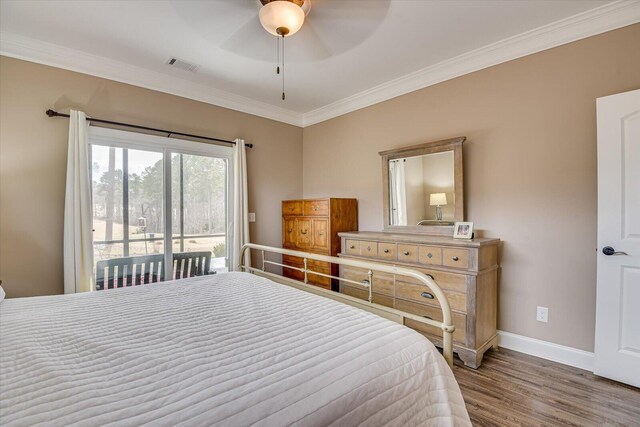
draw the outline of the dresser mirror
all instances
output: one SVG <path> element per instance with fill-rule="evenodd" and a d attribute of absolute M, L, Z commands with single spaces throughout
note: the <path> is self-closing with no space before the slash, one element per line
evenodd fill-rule
<path fill-rule="evenodd" d="M 463 215 L 464 206 L 463 189 L 462 145 L 467 137 L 458 137 L 451 139 L 431 142 L 414 146 L 380 152 L 382 159 L 384 219 L 385 229 L 401 232 L 439 232 L 447 235 L 455 222 L 464 220 Z"/>

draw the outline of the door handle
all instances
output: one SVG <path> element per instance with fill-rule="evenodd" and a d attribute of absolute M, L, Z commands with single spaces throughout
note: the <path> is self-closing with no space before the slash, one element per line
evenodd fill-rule
<path fill-rule="evenodd" d="M 603 254 L 608 256 L 619 255 L 629 255 L 625 252 L 621 251 L 615 251 L 615 249 L 613 247 L 609 246 L 605 246 L 602 250 Z"/>

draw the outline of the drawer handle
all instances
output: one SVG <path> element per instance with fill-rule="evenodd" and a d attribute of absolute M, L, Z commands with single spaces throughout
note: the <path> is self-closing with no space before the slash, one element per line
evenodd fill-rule
<path fill-rule="evenodd" d="M 429 316 L 425 316 L 427 315 L 423 316 L 425 318 L 431 320 L 433 320 L 433 318 Z"/>
<path fill-rule="evenodd" d="M 410 252 L 409 251 L 405 251 L 402 253 L 406 256 L 409 256 Z"/>
<path fill-rule="evenodd" d="M 432 258 L 433 256 L 431 252 L 430 251 L 427 255 L 428 258 Z"/>
<path fill-rule="evenodd" d="M 308 230 L 302 230 L 301 233 L 302 234 L 304 235 L 307 234 Z"/>
<path fill-rule="evenodd" d="M 388 253 L 391 251 L 389 249 L 385 249 L 384 252 L 384 253 Z"/>
<path fill-rule="evenodd" d="M 317 206 L 313 206 L 313 210 L 316 211 L 318 210 L 318 207 Z"/>
<path fill-rule="evenodd" d="M 368 279 L 365 279 L 361 282 L 363 286 L 369 287 L 370 285 L 370 283 Z"/>
<path fill-rule="evenodd" d="M 294 229 L 288 229 L 288 231 L 290 234 L 293 230 Z"/>
<path fill-rule="evenodd" d="M 452 259 L 454 261 L 458 261 L 459 259 L 459 257 L 457 256 L 453 256 Z"/>
<path fill-rule="evenodd" d="M 321 230 L 319 233 L 320 236 L 323 236 L 324 234 L 323 230 L 322 232 Z"/>
<path fill-rule="evenodd" d="M 434 276 L 433 276 L 430 274 L 425 273 L 425 275 L 431 279 L 431 280 L 435 280 Z"/>
<path fill-rule="evenodd" d="M 355 249 L 355 247 L 356 246 L 352 245 L 348 248 L 353 249 Z"/>
<path fill-rule="evenodd" d="M 367 251 L 371 251 L 371 247 L 369 245 L 367 248 Z"/>
<path fill-rule="evenodd" d="M 427 292 L 423 292 L 422 291 L 421 296 L 428 299 L 434 299 L 434 297 L 431 293 Z"/>
<path fill-rule="evenodd" d="M 290 207 L 290 211 L 293 211 L 294 209 L 294 207 Z"/>

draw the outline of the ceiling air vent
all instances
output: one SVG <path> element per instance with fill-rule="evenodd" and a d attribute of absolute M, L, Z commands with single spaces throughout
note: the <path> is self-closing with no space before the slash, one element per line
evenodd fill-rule
<path fill-rule="evenodd" d="M 195 64 L 179 59 L 175 57 L 171 57 L 166 63 L 168 65 L 172 67 L 184 70 L 190 72 L 196 72 L 200 67 L 200 65 Z"/>

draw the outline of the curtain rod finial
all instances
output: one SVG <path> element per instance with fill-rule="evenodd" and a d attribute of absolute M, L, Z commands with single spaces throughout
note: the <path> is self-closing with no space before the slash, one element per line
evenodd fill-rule
<path fill-rule="evenodd" d="M 55 110 L 49 109 L 47 110 L 46 111 L 46 115 L 49 117 L 53 117 L 57 115 L 57 112 L 53 111 Z"/>

